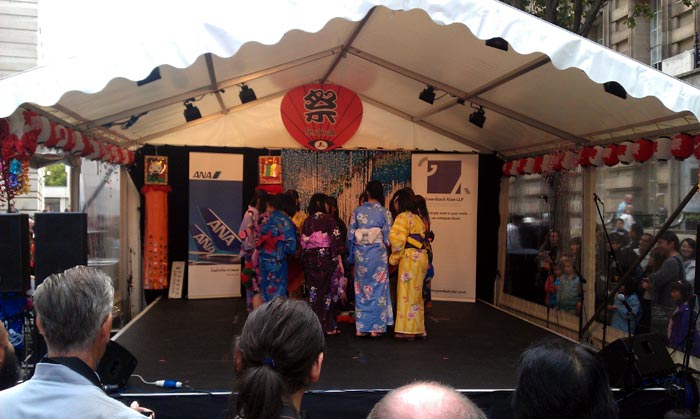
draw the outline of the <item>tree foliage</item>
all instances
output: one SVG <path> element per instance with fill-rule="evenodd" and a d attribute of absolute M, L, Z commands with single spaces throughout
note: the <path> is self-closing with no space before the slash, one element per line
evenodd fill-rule
<path fill-rule="evenodd" d="M 585 37 L 587 37 L 600 12 L 610 0 L 501 0 L 514 7 L 526 11 L 547 21 Z M 651 19 L 653 11 L 650 5 L 650 0 L 629 0 L 633 3 L 627 19 L 627 25 L 631 27 L 635 26 L 638 18 Z M 697 8 L 699 0 L 681 0 L 686 7 Z"/>
<path fill-rule="evenodd" d="M 67 176 L 64 163 L 60 163 L 45 167 L 45 186 L 67 186 Z"/>

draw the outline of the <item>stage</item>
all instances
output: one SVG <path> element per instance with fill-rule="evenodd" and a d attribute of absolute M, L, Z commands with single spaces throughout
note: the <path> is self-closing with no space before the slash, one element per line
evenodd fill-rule
<path fill-rule="evenodd" d="M 448 384 L 463 391 L 487 412 L 490 419 L 511 418 L 510 400 L 515 381 L 515 370 L 519 356 L 530 343 L 543 338 L 564 339 L 557 335 L 515 317 L 484 303 L 434 302 L 433 310 L 426 319 L 428 340 L 410 342 L 400 341 L 390 336 L 375 339 L 354 337 L 354 325 L 341 324 L 342 335 L 327 337 L 323 368 L 320 380 L 303 399 L 303 407 L 310 418 L 364 418 L 377 400 L 388 390 L 416 380 L 433 380 Z M 166 379 L 179 380 L 191 388 L 168 390 L 145 384 L 133 376 L 119 397 L 126 401 L 139 400 L 140 404 L 156 409 L 159 419 L 181 417 L 224 418 L 233 379 L 232 338 L 239 333 L 247 315 L 243 298 L 203 300 L 157 300 L 115 336 L 115 340 L 130 351 L 138 360 L 136 372 L 147 381 Z"/>

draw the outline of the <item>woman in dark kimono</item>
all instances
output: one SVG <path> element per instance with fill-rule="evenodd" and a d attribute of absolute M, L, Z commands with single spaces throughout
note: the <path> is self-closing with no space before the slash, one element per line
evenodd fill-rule
<path fill-rule="evenodd" d="M 309 303 L 318 317 L 324 331 L 328 335 L 334 335 L 339 333 L 335 322 L 336 314 L 336 302 L 333 297 L 332 282 L 333 273 L 337 270 L 343 273 L 342 256 L 345 249 L 338 225 L 332 215 L 327 213 L 326 202 L 327 198 L 325 194 L 317 193 L 311 197 L 308 207 L 308 218 L 304 221 L 301 231 L 301 246 L 303 250 L 302 257 L 304 267 L 306 282 L 309 292 Z"/>

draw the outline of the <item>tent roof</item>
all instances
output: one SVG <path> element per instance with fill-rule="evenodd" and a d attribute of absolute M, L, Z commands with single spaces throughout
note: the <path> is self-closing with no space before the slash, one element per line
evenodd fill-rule
<path fill-rule="evenodd" d="M 302 147 L 285 132 L 278 107 L 285 92 L 299 85 L 316 82 L 338 83 L 356 92 L 363 99 L 365 116 L 359 131 L 343 148 L 373 148 L 497 152 L 507 159 L 574 146 L 607 143 L 700 130 L 700 90 L 581 37 L 494 0 L 402 1 L 357 1 L 333 2 L 221 2 L 219 10 L 204 6 L 194 13 L 154 20 L 155 30 L 137 45 L 119 45 L 119 39 L 105 39 L 106 48 L 86 56 L 75 57 L 0 80 L 0 116 L 7 116 L 23 105 L 61 122 L 106 140 L 132 146 L 146 143 L 289 148 Z M 185 124 L 183 100 L 196 97 L 203 119 Z M 254 89 L 259 100 L 242 105 L 238 95 L 241 82 Z M 483 129 L 468 122 L 468 116 L 477 106 L 484 106 L 486 119 Z M 626 100 L 605 92 L 602 83 L 614 80 L 626 89 Z M 438 95 L 432 106 L 417 97 L 427 85 L 435 86 Z M 484 40 L 501 37 L 509 42 L 508 52 L 486 46 Z M 139 87 L 134 81 L 144 79 L 155 66 L 160 68 L 161 79 Z M 273 5 L 285 19 L 263 25 Z M 120 123 L 142 113 L 136 124 L 125 130 Z"/>

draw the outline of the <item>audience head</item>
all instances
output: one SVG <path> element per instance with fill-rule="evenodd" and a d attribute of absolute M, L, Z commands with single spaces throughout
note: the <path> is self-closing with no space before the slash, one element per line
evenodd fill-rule
<path fill-rule="evenodd" d="M 656 247 L 650 252 L 647 267 L 651 269 L 652 273 L 659 269 L 667 258 L 668 257 L 666 252 L 663 248 Z"/>
<path fill-rule="evenodd" d="M 633 198 L 634 197 L 630 194 L 626 194 L 624 198 L 624 202 L 628 205 L 631 205 Z"/>
<path fill-rule="evenodd" d="M 625 230 L 624 227 L 624 220 L 621 218 L 616 218 L 614 221 L 615 229 L 618 230 Z"/>
<path fill-rule="evenodd" d="M 673 300 L 679 303 L 683 303 L 688 302 L 693 292 L 693 286 L 688 282 L 684 280 L 679 280 L 671 283 L 671 293 Z"/>
<path fill-rule="evenodd" d="M 644 233 L 643 228 L 640 224 L 635 222 L 631 225 L 629 233 L 631 239 L 639 240 Z"/>
<path fill-rule="evenodd" d="M 572 257 L 579 257 L 581 252 L 581 237 L 579 236 L 575 236 L 570 239 L 569 244 L 570 252 Z"/>
<path fill-rule="evenodd" d="M 682 241 L 680 245 L 680 249 L 679 253 L 680 253 L 684 260 L 688 260 L 695 259 L 696 253 L 696 241 L 691 238 L 687 238 Z"/>
<path fill-rule="evenodd" d="M 367 185 L 365 191 L 365 195 L 366 200 L 373 199 L 379 202 L 383 206 L 385 205 L 385 201 L 384 190 L 383 186 L 381 182 L 376 180 L 371 180 Z"/>
<path fill-rule="evenodd" d="M 679 250 L 679 241 L 678 237 L 674 232 L 670 231 L 665 231 L 661 236 L 658 241 L 658 246 L 666 251 L 667 255 L 671 255 Z"/>
<path fill-rule="evenodd" d="M 18 363 L 14 348 L 9 339 L 9 335 L 2 322 L 0 322 L 0 391 L 11 387 L 15 385 L 19 378 L 19 372 Z"/>
<path fill-rule="evenodd" d="M 644 233 L 640 236 L 639 247 L 640 252 L 644 252 L 645 251 L 650 247 L 653 240 L 653 236 L 649 233 Z"/>
<path fill-rule="evenodd" d="M 421 418 L 448 419 L 486 419 L 486 415 L 472 402 L 465 396 L 448 386 L 433 382 L 418 381 L 401 387 L 391 391 L 378 402 L 369 414 L 368 419 L 417 419 Z"/>
<path fill-rule="evenodd" d="M 411 189 L 407 188 L 404 188 L 397 191 L 392 199 L 391 205 L 395 209 L 398 214 L 408 211 L 413 213 L 418 214 L 416 206 L 415 196 Z"/>
<path fill-rule="evenodd" d="M 244 419 L 278 419 L 283 404 L 292 404 L 291 397 L 296 393 L 301 392 L 320 377 L 325 342 L 323 332 L 318 319 L 306 302 L 277 297 L 251 313 L 247 319 L 240 335 L 236 340 L 235 351 L 236 389 L 238 393 L 236 406 L 238 415 Z"/>
<path fill-rule="evenodd" d="M 34 294 L 34 305 L 37 315 L 37 325 L 46 342 L 50 356 L 59 356 L 63 354 L 85 352 L 97 347 L 100 358 L 103 353 L 110 338 L 112 309 L 114 292 L 111 280 L 108 275 L 94 268 L 82 266 L 77 266 L 60 273 L 49 276 L 38 286 Z"/>
<path fill-rule="evenodd" d="M 515 415 L 518 419 L 600 419 L 617 418 L 617 407 L 610 388 L 604 364 L 593 350 L 585 346 L 558 340 L 548 340 L 533 345 L 521 355 L 518 367 L 516 388 L 512 404 Z"/>
<path fill-rule="evenodd" d="M 307 209 L 308 214 L 313 214 L 317 212 L 327 213 L 326 203 L 327 203 L 328 196 L 322 193 L 316 193 L 310 198 Z"/>
<path fill-rule="evenodd" d="M 326 203 L 328 210 L 328 212 L 334 216 L 336 218 L 340 217 L 339 216 L 339 212 L 338 203 L 336 198 L 332 196 L 327 196 L 326 199 Z"/>

